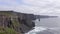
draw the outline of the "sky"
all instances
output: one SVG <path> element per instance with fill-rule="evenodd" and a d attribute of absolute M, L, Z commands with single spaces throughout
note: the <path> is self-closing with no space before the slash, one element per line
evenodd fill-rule
<path fill-rule="evenodd" d="M 11 10 L 19 12 L 28 13 L 40 15 L 59 15 L 60 13 L 60 0 L 0 0 L 0 10 Z"/>

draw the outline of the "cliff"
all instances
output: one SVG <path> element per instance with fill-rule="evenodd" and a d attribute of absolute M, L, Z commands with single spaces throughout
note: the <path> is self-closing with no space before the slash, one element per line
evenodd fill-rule
<path fill-rule="evenodd" d="M 54 16 L 42 15 L 35 15 L 35 17 L 34 15 L 35 19 L 39 19 L 40 22 L 40 19 L 47 18 L 57 18 L 59 16 Z"/>
<path fill-rule="evenodd" d="M 12 11 L 0 11 L 0 34 L 23 34 L 28 32 L 33 29 L 35 28 L 32 28 L 36 26 L 35 25 L 34 20 L 39 19 L 40 22 L 40 18 L 47 18 L 54 17 L 52 16 L 48 16 L 38 15 L 28 14 L 24 13 L 20 13 Z M 57 16 L 53 16 L 55 17 L 57 17 Z"/>
<path fill-rule="evenodd" d="M 8 32 L 10 32 L 9 34 L 14 34 L 12 32 L 15 32 L 15 34 L 17 33 L 17 34 L 24 34 L 24 33 L 27 33 L 28 31 L 32 30 L 34 26 L 35 27 L 35 23 L 32 21 L 36 19 L 33 14 L 18 13 L 18 12 L 14 12 L 14 11 L 0 11 L 0 31 L 2 31 L 2 33 L 5 33 L 8 34 Z M 13 31 L 11 32 L 11 31 Z M 1 33 L 1 32 L 0 32 Z"/>
<path fill-rule="evenodd" d="M 35 15 L 36 18 L 55 18 L 59 16 L 54 16 L 42 15 Z"/>

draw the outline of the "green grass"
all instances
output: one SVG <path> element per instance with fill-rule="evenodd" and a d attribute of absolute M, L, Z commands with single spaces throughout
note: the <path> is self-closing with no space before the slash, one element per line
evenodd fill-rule
<path fill-rule="evenodd" d="M 0 34 L 17 34 L 17 33 L 14 29 L 10 28 L 4 28 L 0 27 Z"/>
<path fill-rule="evenodd" d="M 2 12 L 4 13 L 0 13 L 1 15 L 5 15 L 9 16 L 13 15 L 10 13 L 6 13 Z"/>
<path fill-rule="evenodd" d="M 17 34 L 17 32 L 12 28 L 7 28 L 9 27 L 6 28 L 0 27 L 0 34 Z M 14 16 L 16 16 L 10 13 L 0 13 L 0 14 L 5 15 L 9 17 L 9 15 L 13 20 L 12 19 L 13 26 L 18 27 L 20 25 L 18 21 L 18 20 L 15 19 Z M 12 17 L 11 17 L 11 16 L 12 16 Z"/>
<path fill-rule="evenodd" d="M 4 31 L 8 34 L 16 34 L 17 33 L 14 29 L 10 28 L 6 28 L 6 31 Z"/>
<path fill-rule="evenodd" d="M 20 25 L 17 19 L 16 18 L 12 18 L 12 20 L 11 20 L 14 26 L 19 26 Z"/>

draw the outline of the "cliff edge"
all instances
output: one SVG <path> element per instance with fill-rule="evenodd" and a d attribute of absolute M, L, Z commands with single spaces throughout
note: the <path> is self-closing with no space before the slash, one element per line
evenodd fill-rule
<path fill-rule="evenodd" d="M 15 34 L 18 33 L 18 34 L 23 34 L 26 33 L 32 29 L 33 29 L 33 27 L 35 27 L 35 23 L 32 21 L 36 19 L 33 14 L 18 13 L 18 12 L 14 12 L 14 11 L 0 11 L 0 31 L 2 31 L 2 33 L 4 33 L 4 34 L 6 33 L 6 34 Z M 10 32 L 10 33 L 7 33 Z M 13 31 L 11 32 L 11 31 Z M 14 32 L 12 33 L 12 32 Z"/>

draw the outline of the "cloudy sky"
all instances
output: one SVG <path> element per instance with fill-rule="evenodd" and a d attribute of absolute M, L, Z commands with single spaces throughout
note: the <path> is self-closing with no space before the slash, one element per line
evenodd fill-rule
<path fill-rule="evenodd" d="M 39 14 L 50 15 L 59 15 L 60 13 L 60 0 L 0 0 L 0 10 L 13 10 L 19 12 L 30 13 L 37 14 L 41 15 Z"/>

